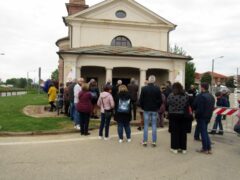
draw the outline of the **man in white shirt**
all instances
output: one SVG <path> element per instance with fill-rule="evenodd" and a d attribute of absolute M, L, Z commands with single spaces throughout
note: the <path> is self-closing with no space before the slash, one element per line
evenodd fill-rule
<path fill-rule="evenodd" d="M 81 86 L 84 81 L 84 79 L 83 78 L 79 78 L 76 85 L 74 87 L 74 103 L 75 107 L 74 118 L 75 125 L 74 127 L 79 130 L 80 130 L 80 121 L 79 112 L 77 110 L 77 106 L 78 100 L 79 102 L 78 96 L 82 89 Z"/>

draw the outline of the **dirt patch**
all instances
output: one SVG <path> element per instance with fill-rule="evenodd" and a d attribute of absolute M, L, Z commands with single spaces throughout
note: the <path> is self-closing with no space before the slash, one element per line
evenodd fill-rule
<path fill-rule="evenodd" d="M 60 114 L 58 116 L 57 112 L 50 112 L 46 110 L 45 105 L 31 105 L 24 107 L 23 112 L 25 115 L 37 118 L 48 117 L 64 117 L 64 115 Z"/>

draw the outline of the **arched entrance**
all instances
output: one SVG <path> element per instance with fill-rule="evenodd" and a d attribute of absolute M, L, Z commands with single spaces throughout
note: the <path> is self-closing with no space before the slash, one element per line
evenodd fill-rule
<path fill-rule="evenodd" d="M 105 83 L 106 76 L 106 72 L 105 67 L 93 66 L 82 66 L 81 69 L 81 77 L 83 77 L 87 83 L 88 81 L 89 83 L 90 79 L 95 79 L 98 83 L 99 88 L 103 87 Z"/>
<path fill-rule="evenodd" d="M 122 80 L 123 82 L 123 84 L 128 85 L 130 83 L 130 79 L 133 78 L 136 80 L 137 84 L 139 84 L 139 80 L 140 72 L 138 68 L 134 68 L 122 67 L 115 67 L 117 68 L 113 68 L 113 74 L 112 78 L 113 78 L 112 80 L 113 84 L 116 84 L 117 80 Z"/>
<path fill-rule="evenodd" d="M 164 69 L 148 69 L 147 72 L 147 78 L 151 75 L 155 75 L 156 77 L 156 83 L 159 87 L 160 86 L 167 82 L 169 79 L 169 71 Z"/>

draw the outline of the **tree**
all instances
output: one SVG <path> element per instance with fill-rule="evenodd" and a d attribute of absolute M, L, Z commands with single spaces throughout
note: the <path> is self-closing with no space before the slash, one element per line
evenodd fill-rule
<path fill-rule="evenodd" d="M 7 79 L 6 82 L 6 84 L 13 85 L 13 86 L 17 86 L 17 79 L 15 78 L 10 78 L 12 79 Z"/>
<path fill-rule="evenodd" d="M 25 88 L 28 86 L 26 85 L 31 85 L 33 81 L 32 79 L 28 79 L 28 82 L 26 78 L 10 78 L 12 79 L 7 79 L 6 82 L 6 84 L 9 84 L 15 86 L 13 87 L 21 88 Z"/>
<path fill-rule="evenodd" d="M 182 47 L 179 47 L 179 46 L 175 44 L 173 48 L 172 46 L 170 49 L 170 52 L 180 55 L 184 55 L 185 56 L 187 54 L 186 51 L 184 51 Z"/>
<path fill-rule="evenodd" d="M 234 84 L 234 77 L 229 77 L 226 82 L 226 86 L 230 88 L 235 88 L 236 86 Z"/>
<path fill-rule="evenodd" d="M 211 84 L 212 79 L 210 73 L 204 73 L 201 78 L 201 83 L 205 82 L 209 84 Z"/>
<path fill-rule="evenodd" d="M 195 83 L 195 73 L 196 71 L 195 64 L 191 62 L 187 62 L 185 68 L 185 88 L 188 89 L 189 89 L 191 85 Z"/>
<path fill-rule="evenodd" d="M 19 78 L 17 81 L 17 87 L 19 88 L 23 88 L 27 87 L 27 79 L 25 78 Z"/>
<path fill-rule="evenodd" d="M 191 62 L 186 62 L 185 67 L 185 88 L 188 89 L 190 88 L 190 85 L 194 84 L 195 80 L 195 70 L 196 72 L 195 64 Z M 173 53 L 180 55 L 186 56 L 187 52 L 181 47 L 179 47 L 179 46 L 175 44 L 173 48 L 170 48 L 170 51 Z"/>
<path fill-rule="evenodd" d="M 56 70 L 52 72 L 51 77 L 52 80 L 57 81 L 58 81 L 59 73 L 57 68 Z"/>

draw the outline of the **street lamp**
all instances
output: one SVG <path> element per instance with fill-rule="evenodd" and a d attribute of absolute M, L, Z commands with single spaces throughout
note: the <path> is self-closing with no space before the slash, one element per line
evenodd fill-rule
<path fill-rule="evenodd" d="M 213 86 L 214 74 L 213 76 L 214 70 L 214 63 L 216 59 L 220 59 L 224 57 L 225 56 L 219 56 L 219 57 L 212 59 L 212 68 L 211 81 L 211 90 L 213 95 Z"/>

